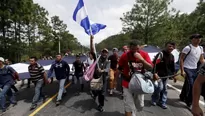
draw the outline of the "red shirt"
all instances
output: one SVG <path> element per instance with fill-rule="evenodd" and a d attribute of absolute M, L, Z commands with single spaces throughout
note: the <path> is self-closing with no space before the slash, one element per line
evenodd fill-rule
<path fill-rule="evenodd" d="M 136 70 L 144 72 L 142 71 L 144 71 L 144 67 L 143 64 L 138 61 L 138 59 L 133 56 L 129 50 L 127 53 L 125 53 L 120 57 L 119 64 L 120 67 L 123 67 L 123 76 L 125 76 L 125 78 L 131 78 L 129 74 L 130 70 L 128 63 L 128 55 L 129 57 L 129 61 L 131 61 L 131 62 L 133 66 L 133 68 L 134 66 Z M 149 63 L 152 64 L 152 62 L 147 52 L 140 50 L 139 52 L 144 59 L 145 60 Z M 129 82 L 124 80 L 122 82 L 122 86 L 128 88 Z"/>

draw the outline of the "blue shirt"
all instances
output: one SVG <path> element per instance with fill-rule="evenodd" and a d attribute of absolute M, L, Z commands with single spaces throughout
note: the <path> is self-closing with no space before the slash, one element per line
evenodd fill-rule
<path fill-rule="evenodd" d="M 50 78 L 53 72 L 54 69 L 56 77 L 57 80 L 64 79 L 67 77 L 69 77 L 70 69 L 69 65 L 63 60 L 59 61 L 61 62 L 57 61 L 56 61 L 52 64 L 50 69 L 48 73 L 48 78 Z"/>
<path fill-rule="evenodd" d="M 13 85 L 14 83 L 13 75 L 16 71 L 11 67 L 9 66 L 5 66 L 2 68 L 0 68 L 0 87 L 4 87 L 2 86 L 9 84 Z"/>

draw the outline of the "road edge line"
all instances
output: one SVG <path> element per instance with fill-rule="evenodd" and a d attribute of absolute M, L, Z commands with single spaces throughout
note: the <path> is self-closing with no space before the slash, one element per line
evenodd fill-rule
<path fill-rule="evenodd" d="M 167 85 L 175 90 L 180 93 L 181 93 L 181 90 L 169 84 L 167 84 Z M 199 100 L 199 103 L 204 106 L 205 106 L 205 103 L 203 101 Z"/>

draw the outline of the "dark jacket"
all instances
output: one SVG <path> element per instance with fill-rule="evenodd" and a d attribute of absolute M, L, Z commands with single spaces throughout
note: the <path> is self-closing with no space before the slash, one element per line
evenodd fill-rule
<path fill-rule="evenodd" d="M 50 69 L 48 73 L 48 74 L 49 79 L 52 74 L 54 69 L 56 77 L 57 80 L 64 79 L 67 77 L 69 77 L 70 69 L 69 65 L 67 64 L 68 63 L 63 60 L 59 61 L 61 62 L 57 61 L 56 61 L 52 64 Z"/>
<path fill-rule="evenodd" d="M 110 63 L 107 58 L 105 59 L 104 59 L 101 57 L 98 62 L 98 65 L 98 66 L 96 64 L 94 75 L 95 80 L 96 79 L 100 77 L 107 78 L 105 77 L 109 75 L 108 74 L 110 67 Z M 99 67 L 101 70 L 105 70 L 106 71 L 102 73 L 98 72 L 98 67 L 99 66 Z"/>
<path fill-rule="evenodd" d="M 13 85 L 14 84 L 13 75 L 16 71 L 11 67 L 9 66 L 5 66 L 1 69 L 0 67 L 0 87 L 4 87 L 3 86 L 8 84 L 9 85 Z"/>
<path fill-rule="evenodd" d="M 76 61 L 73 63 L 73 67 L 75 71 L 74 75 L 77 77 L 79 77 L 83 76 L 85 67 L 84 66 L 83 62 L 79 61 L 80 62 Z"/>
<path fill-rule="evenodd" d="M 164 76 L 173 75 L 175 73 L 175 69 L 174 56 L 170 53 L 166 52 L 168 51 L 162 50 L 161 52 L 157 54 L 153 62 L 154 65 L 155 63 L 154 71 L 155 69 L 156 73 L 158 73 L 159 76 Z"/>

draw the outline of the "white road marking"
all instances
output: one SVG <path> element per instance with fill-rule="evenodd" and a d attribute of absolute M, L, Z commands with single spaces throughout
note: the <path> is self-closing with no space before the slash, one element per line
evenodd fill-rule
<path fill-rule="evenodd" d="M 172 88 L 178 92 L 181 93 L 181 90 L 169 84 L 167 85 Z M 204 106 L 205 106 L 205 103 L 204 102 L 200 100 L 199 103 Z"/>

